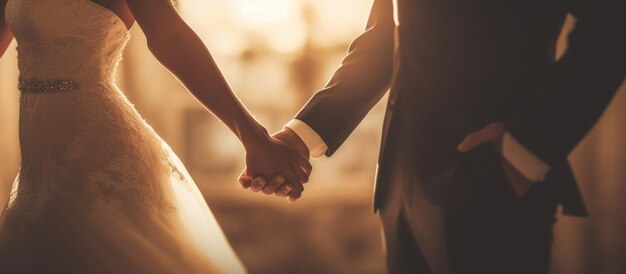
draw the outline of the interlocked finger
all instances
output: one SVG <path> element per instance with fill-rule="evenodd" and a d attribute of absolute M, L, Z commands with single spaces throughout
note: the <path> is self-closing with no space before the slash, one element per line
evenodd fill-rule
<path fill-rule="evenodd" d="M 267 184 L 267 179 L 263 177 L 259 176 L 259 177 L 254 178 L 251 183 L 251 190 L 255 192 L 260 192 Z"/>
<path fill-rule="evenodd" d="M 286 181 L 285 177 L 283 175 L 279 174 L 275 176 L 274 176 L 269 183 L 263 189 L 263 193 L 267 194 L 268 195 L 274 194 Z"/>
<path fill-rule="evenodd" d="M 277 196 L 281 197 L 285 197 L 289 195 L 292 191 L 294 189 L 293 185 L 289 182 L 285 182 L 287 183 L 282 184 L 279 188 L 275 193 Z"/>

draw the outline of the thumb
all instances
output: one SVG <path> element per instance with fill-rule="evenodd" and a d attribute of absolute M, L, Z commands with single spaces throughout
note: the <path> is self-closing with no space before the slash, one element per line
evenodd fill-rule
<path fill-rule="evenodd" d="M 457 147 L 457 149 L 461 152 L 468 152 L 480 145 L 480 139 L 478 133 L 473 133 L 466 135 L 466 136 Z"/>
<path fill-rule="evenodd" d="M 503 134 L 504 128 L 503 124 L 499 123 L 493 123 L 479 130 L 469 134 L 465 137 L 457 147 L 460 152 L 468 152 L 483 144 L 495 141 Z"/>
<path fill-rule="evenodd" d="M 251 185 L 252 179 L 248 174 L 247 172 L 247 168 L 246 168 L 239 177 L 239 182 L 244 189 L 248 189 Z"/>

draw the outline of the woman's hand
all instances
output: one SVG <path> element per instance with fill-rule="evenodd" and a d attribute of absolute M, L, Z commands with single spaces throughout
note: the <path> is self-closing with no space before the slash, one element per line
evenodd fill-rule
<path fill-rule="evenodd" d="M 249 176 L 256 177 L 273 178 L 277 175 L 283 175 L 285 180 L 294 185 L 289 198 L 303 190 L 302 183 L 307 181 L 311 167 L 307 160 L 285 144 L 270 137 L 265 129 L 260 126 L 235 95 L 226 81 L 210 53 L 199 37 L 184 21 L 176 11 L 170 0 L 127 0 L 128 7 L 146 36 L 149 48 L 156 58 L 185 85 L 198 101 L 222 121 L 243 143 L 247 153 L 246 160 Z"/>
<path fill-rule="evenodd" d="M 272 177 L 253 177 L 248 174 L 248 170 L 246 168 L 239 177 L 239 181 L 242 187 L 246 189 L 250 189 L 255 192 L 262 192 L 268 195 L 274 194 L 279 197 L 289 197 L 288 202 L 294 202 L 301 197 L 301 193 L 304 188 L 301 183 L 293 181 L 287 181 L 283 175 L 279 174 Z M 302 158 L 309 159 L 310 155 L 307 147 L 297 134 L 290 129 L 285 128 L 271 136 L 273 138 L 287 145 L 298 152 Z M 307 163 L 305 170 L 308 176 L 311 174 L 311 165 Z"/>
<path fill-rule="evenodd" d="M 293 200 L 297 199 L 303 190 L 302 184 L 307 183 L 312 167 L 308 160 L 297 151 L 282 141 L 272 138 L 268 136 L 251 144 L 246 144 L 246 161 L 247 169 L 244 173 L 251 178 L 257 178 L 250 184 L 242 185 L 246 188 L 250 187 L 255 192 L 263 191 L 269 194 L 273 194 L 278 189 L 285 183 L 290 183 L 293 188 L 289 194 L 290 198 Z M 268 182 L 265 178 L 273 178 L 278 182 Z M 265 190 L 266 185 L 272 189 Z"/>

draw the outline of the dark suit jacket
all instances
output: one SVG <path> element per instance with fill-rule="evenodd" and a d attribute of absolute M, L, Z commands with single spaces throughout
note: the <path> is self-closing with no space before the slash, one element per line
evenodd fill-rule
<path fill-rule="evenodd" d="M 526 148 L 553 167 L 544 184 L 550 184 L 554 199 L 563 204 L 566 214 L 586 215 L 584 204 L 566 159 L 567 155 L 592 127 L 610 101 L 624 78 L 626 67 L 624 17 L 621 0 L 568 1 L 560 0 L 375 0 L 365 32 L 352 43 L 347 56 L 326 87 L 315 94 L 296 117 L 311 126 L 328 145 L 327 157 L 335 152 L 374 105 L 391 89 L 385 120 L 374 207 L 378 208 L 383 201 L 386 184 L 385 179 L 389 170 L 387 145 L 392 142 L 400 143 L 410 156 L 404 163 L 413 170 L 433 201 L 446 205 L 458 198 L 479 199 L 480 195 L 465 193 L 461 181 L 472 175 L 472 170 L 494 168 L 488 165 L 481 166 L 481 162 L 496 159 L 496 151 L 484 146 L 465 156 L 456 151 L 456 146 L 466 134 L 495 121 L 504 122 L 507 130 Z M 568 11 L 578 20 L 575 29 L 569 36 L 569 48 L 562 58 L 555 60 L 556 43 Z"/>

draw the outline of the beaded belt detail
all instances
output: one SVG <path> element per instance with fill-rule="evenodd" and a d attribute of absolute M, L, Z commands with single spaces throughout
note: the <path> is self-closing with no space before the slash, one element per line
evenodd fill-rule
<path fill-rule="evenodd" d="M 77 82 L 70 80 L 62 80 L 54 79 L 42 80 L 33 78 L 31 79 L 24 79 L 20 77 L 18 81 L 18 88 L 21 92 L 28 93 L 52 93 L 73 91 L 77 90 L 81 87 Z"/>

